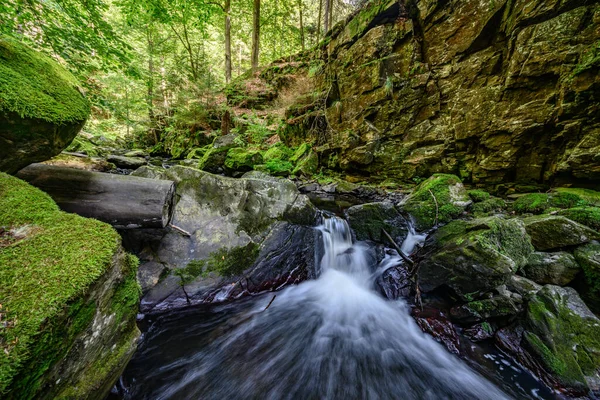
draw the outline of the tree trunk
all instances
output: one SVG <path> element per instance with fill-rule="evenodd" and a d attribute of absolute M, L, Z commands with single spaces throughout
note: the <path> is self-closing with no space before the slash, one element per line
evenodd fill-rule
<path fill-rule="evenodd" d="M 328 0 L 330 4 L 329 9 L 329 27 L 330 29 L 333 28 L 334 22 L 333 18 L 334 6 L 334 0 Z"/>
<path fill-rule="evenodd" d="M 325 4 L 324 21 L 324 35 L 326 35 L 329 29 L 329 19 L 331 3 L 331 0 L 325 0 Z"/>
<path fill-rule="evenodd" d="M 223 115 L 221 122 L 221 134 L 223 135 L 227 135 L 230 133 L 231 125 L 231 116 L 229 110 L 226 110 Z"/>
<path fill-rule="evenodd" d="M 258 68 L 259 62 L 259 56 L 260 34 L 260 0 L 254 0 L 253 17 L 253 25 L 252 48 L 252 59 L 251 57 L 252 68 L 254 71 Z"/>
<path fill-rule="evenodd" d="M 175 184 L 171 181 L 86 171 L 82 170 L 52 166 L 43 164 L 33 164 L 17 172 L 17 176 L 49 194 L 62 210 L 106 222 L 118 228 L 130 229 L 135 228 L 163 228 L 169 224 L 172 215 Z"/>
<path fill-rule="evenodd" d="M 303 16 L 303 4 L 302 0 L 298 0 L 299 10 L 300 33 L 301 41 L 301 48 L 304 53 L 305 50 L 305 37 L 304 33 Z"/>
<path fill-rule="evenodd" d="M 232 75 L 231 37 L 231 23 L 230 14 L 231 4 L 231 0 L 225 0 L 225 5 L 224 9 L 225 15 L 225 77 L 226 83 L 230 83 Z"/>
<path fill-rule="evenodd" d="M 318 16 L 317 31 L 316 42 L 318 46 L 318 44 L 320 40 L 322 18 L 323 0 L 319 0 L 319 11 Z"/>
<path fill-rule="evenodd" d="M 147 89 L 147 103 L 149 122 L 149 133 L 152 133 L 154 144 L 158 144 L 159 140 L 156 127 L 154 108 L 153 102 L 154 98 L 154 61 L 153 57 L 154 49 L 154 41 L 153 43 L 150 27 L 147 27 L 147 40 L 148 62 L 148 76 L 146 81 Z"/>

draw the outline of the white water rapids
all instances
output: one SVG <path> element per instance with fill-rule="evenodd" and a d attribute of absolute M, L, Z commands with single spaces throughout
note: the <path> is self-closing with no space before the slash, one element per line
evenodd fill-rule
<path fill-rule="evenodd" d="M 152 393 L 135 397 L 158 399 L 459 399 L 501 399 L 507 397 L 497 387 L 473 371 L 464 363 L 419 329 L 403 301 L 386 301 L 373 290 L 374 271 L 393 261 L 389 255 L 376 269 L 364 243 L 353 244 L 349 228 L 343 219 L 328 218 L 320 228 L 323 234 L 324 250 L 319 278 L 281 291 L 269 307 L 265 310 L 272 296 L 265 296 L 227 330 L 199 350 L 161 367 L 153 381 Z M 159 379 L 160 374 L 167 375 L 168 379 Z"/>

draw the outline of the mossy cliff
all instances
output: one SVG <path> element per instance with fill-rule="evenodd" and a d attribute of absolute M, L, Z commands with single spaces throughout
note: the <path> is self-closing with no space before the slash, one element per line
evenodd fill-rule
<path fill-rule="evenodd" d="M 135 323 L 140 291 L 136 278 L 137 259 L 123 252 L 119 236 L 108 224 L 61 212 L 48 195 L 13 177 L 0 173 L 0 314 L 2 321 L 0 330 L 0 397 L 10 399 L 42 398 L 101 399 L 107 394 L 135 349 L 139 332 Z"/>
<path fill-rule="evenodd" d="M 321 166 L 332 168 L 354 179 L 387 180 L 412 182 L 436 173 L 453 173 L 466 182 L 490 186 L 511 182 L 591 182 L 600 178 L 600 118 L 598 96 L 600 92 L 597 47 L 600 42 L 600 4 L 581 0 L 549 4 L 543 1 L 517 2 L 507 0 L 427 1 L 406 1 L 372 0 L 348 22 L 333 29 L 321 44 L 308 74 L 316 88 L 314 104 L 293 105 L 288 108 L 287 126 L 282 129 L 287 144 L 315 141 Z"/>
<path fill-rule="evenodd" d="M 48 57 L 31 49 L 12 38 L 0 35 L 0 171 L 13 173 L 30 163 L 49 159 L 67 147 L 82 127 L 90 112 L 90 105 L 79 90 L 76 78 L 55 61 Z"/>

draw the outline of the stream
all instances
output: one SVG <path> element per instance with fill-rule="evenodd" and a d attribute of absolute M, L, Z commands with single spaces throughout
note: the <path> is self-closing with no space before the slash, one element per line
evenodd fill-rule
<path fill-rule="evenodd" d="M 472 344 L 471 349 L 482 362 L 467 362 L 450 353 L 430 336 L 423 333 L 409 313 L 411 308 L 404 300 L 388 301 L 375 291 L 374 283 L 384 270 L 401 262 L 397 253 L 389 254 L 378 264 L 367 242 L 353 243 L 350 230 L 345 220 L 331 216 L 318 229 L 322 232 L 323 250 L 319 278 L 283 290 L 225 304 L 199 307 L 143 321 L 144 336 L 137 352 L 121 378 L 119 395 L 112 398 L 137 399 L 458 399 L 557 398 L 554 394 L 515 363 L 494 349 L 484 349 Z M 411 231 L 401 248 L 408 253 L 424 238 Z"/>

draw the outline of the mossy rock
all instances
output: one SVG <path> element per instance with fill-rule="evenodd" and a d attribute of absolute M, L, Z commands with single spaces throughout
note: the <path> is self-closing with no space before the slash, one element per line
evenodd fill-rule
<path fill-rule="evenodd" d="M 8 36 L 0 36 L 0 171 L 13 173 L 32 163 L 47 160 L 58 154 L 70 144 L 84 124 L 90 113 L 90 104 L 79 91 L 77 79 L 55 61 Z"/>
<path fill-rule="evenodd" d="M 470 190 L 467 192 L 470 199 L 475 203 L 483 202 L 484 201 L 490 199 L 491 195 L 487 192 L 483 190 L 477 189 L 472 189 L 474 190 Z"/>
<path fill-rule="evenodd" d="M 490 217 L 469 221 L 454 221 L 438 229 L 426 243 L 424 257 L 419 266 L 419 282 L 423 291 L 428 292 L 445 285 L 451 288 L 464 300 L 470 300 L 507 282 L 518 269 L 526 264 L 533 247 L 526 233 L 523 222 L 517 218 L 505 219 L 498 217 Z"/>
<path fill-rule="evenodd" d="M 579 194 L 583 189 L 568 191 L 557 189 L 560 191 L 548 193 L 530 193 L 520 197 L 513 203 L 512 208 L 516 213 L 521 214 L 529 213 L 532 214 L 541 214 L 553 208 L 566 209 L 574 207 L 584 206 L 590 204 L 586 199 Z"/>
<path fill-rule="evenodd" d="M 233 148 L 228 151 L 226 158 L 224 162 L 224 166 L 231 171 L 239 171 L 244 172 L 252 170 L 255 165 L 262 164 L 263 160 L 262 156 L 258 150 L 252 150 L 244 148 L 238 147 L 237 148 Z"/>
<path fill-rule="evenodd" d="M 310 150 L 307 154 L 298 160 L 292 172 L 293 175 L 300 176 L 311 177 L 317 173 L 318 169 L 318 156 L 314 151 Z"/>
<path fill-rule="evenodd" d="M 540 361 L 546 371 L 550 372 L 562 385 L 580 392 L 587 392 L 592 389 L 598 389 L 597 384 L 590 388 L 589 384 L 597 381 L 597 372 L 600 368 L 600 321 L 583 303 L 574 289 L 569 287 L 562 288 L 557 286 L 546 285 L 528 303 L 525 326 L 524 342 L 527 348 L 534 353 L 536 359 Z"/>
<path fill-rule="evenodd" d="M 539 284 L 551 284 L 560 286 L 564 286 L 570 283 L 577 275 L 581 271 L 581 267 L 570 253 L 564 252 L 549 253 L 537 252 L 533 252 L 530 256 L 527 264 L 519 271 L 523 276 Z"/>
<path fill-rule="evenodd" d="M 595 243 L 591 243 L 577 248 L 574 252 L 574 257 L 583 270 L 584 274 L 583 282 L 579 282 L 578 288 L 587 305 L 597 313 L 600 313 L 600 244 Z"/>
<path fill-rule="evenodd" d="M 417 230 L 426 230 L 432 228 L 438 223 L 447 223 L 461 215 L 466 207 L 471 203 L 471 201 L 459 178 L 453 175 L 443 174 L 435 174 L 417 186 L 411 194 L 406 199 L 403 203 L 403 209 L 413 217 Z"/>
<path fill-rule="evenodd" d="M 186 159 L 202 159 L 206 153 L 212 149 L 212 145 L 206 145 L 208 146 L 200 147 L 196 147 L 191 149 L 188 153 L 186 157 Z"/>
<path fill-rule="evenodd" d="M 559 211 L 557 215 L 563 216 L 569 219 L 596 230 L 600 232 L 600 207 L 587 206 L 585 207 L 577 207 Z"/>
<path fill-rule="evenodd" d="M 294 156 L 294 152 L 289 148 L 282 143 L 277 143 L 266 150 L 263 154 L 263 159 L 267 162 L 275 160 L 287 161 L 291 161 L 290 159 Z"/>
<path fill-rule="evenodd" d="M 384 229 L 389 233 L 398 245 L 401 245 L 408 233 L 408 223 L 391 202 L 378 202 L 353 206 L 347 209 L 345 213 L 349 224 L 355 234 L 357 240 L 371 240 L 383 243 L 389 243 L 382 231 Z"/>
<path fill-rule="evenodd" d="M 541 251 L 545 251 L 583 244 L 593 240 L 600 239 L 600 233 L 576 222 L 561 216 L 546 215 L 528 217 L 524 219 L 526 229 L 536 250 Z"/>
<path fill-rule="evenodd" d="M 579 188 L 558 188 L 554 190 L 558 193 L 574 195 L 581 199 L 590 205 L 596 206 L 600 207 L 600 192 L 589 189 Z"/>
<path fill-rule="evenodd" d="M 48 195 L 20 180 L 0 173 L 0 281 L 1 314 L 4 325 L 0 345 L 0 394 L 6 399 L 53 398 L 84 398 L 101 399 L 107 394 L 135 349 L 135 345 L 139 332 L 135 324 L 140 292 L 136 277 L 137 259 L 124 253 L 121 247 L 119 235 L 108 224 L 61 212 Z"/>
<path fill-rule="evenodd" d="M 499 295 L 490 298 L 468 302 L 468 303 L 453 307 L 450 311 L 450 314 L 453 319 L 464 323 L 472 323 L 484 321 L 492 318 L 509 317 L 520 313 L 523 309 L 522 302 L 518 297 L 503 296 Z"/>
<path fill-rule="evenodd" d="M 507 207 L 506 202 L 502 199 L 496 197 L 492 197 L 487 199 L 480 202 L 474 203 L 471 207 L 471 211 L 478 217 L 489 216 L 487 215 L 498 213 L 505 212 Z"/>

